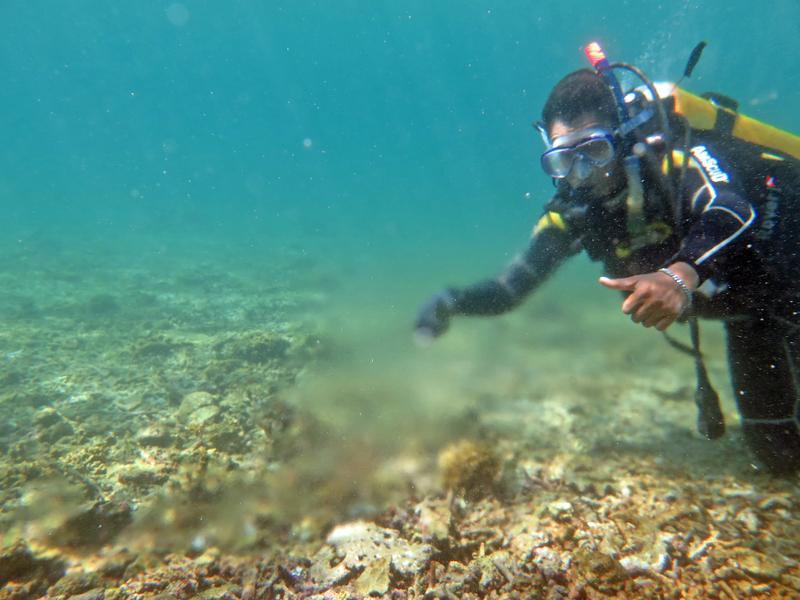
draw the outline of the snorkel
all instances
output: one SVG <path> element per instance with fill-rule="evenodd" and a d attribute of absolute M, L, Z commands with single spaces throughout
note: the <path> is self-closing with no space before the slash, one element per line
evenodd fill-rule
<path fill-rule="evenodd" d="M 662 150 L 666 173 L 671 173 L 674 167 L 673 160 L 674 141 L 669 120 L 662 97 L 654 83 L 638 68 L 628 63 L 620 62 L 610 63 L 598 42 L 591 42 L 584 49 L 585 54 L 596 71 L 605 81 L 614 97 L 620 122 L 619 132 L 623 139 L 623 150 L 626 155 L 633 155 L 641 159 L 653 154 L 652 150 Z M 650 101 L 639 113 L 634 113 L 636 91 L 625 94 L 614 70 L 623 70 L 633 74 L 643 85 L 648 92 Z M 673 92 L 685 78 L 690 77 L 701 56 L 707 43 L 701 41 L 693 48 L 682 75 L 672 87 Z M 658 119 L 658 133 L 645 137 L 638 133 L 638 128 L 657 115 Z M 675 209 L 675 224 L 678 228 L 682 221 L 681 208 L 680 203 L 671 202 Z M 666 181 L 670 201 L 674 200 L 675 188 L 670 181 Z M 686 126 L 687 139 L 691 129 Z M 640 176 L 635 179 L 640 182 Z"/>
<path fill-rule="evenodd" d="M 621 143 L 624 169 L 628 185 L 627 210 L 628 229 L 630 237 L 629 253 L 645 246 L 662 241 L 666 230 L 648 228 L 645 213 L 645 194 L 642 184 L 642 175 L 646 161 L 650 162 L 653 170 L 657 169 L 656 155 L 663 156 L 666 174 L 673 171 L 673 142 L 668 118 L 654 83 L 639 69 L 627 63 L 620 62 L 610 63 L 598 42 L 590 42 L 583 51 L 596 71 L 605 81 L 614 97 L 620 122 L 619 132 Z M 614 70 L 623 70 L 631 73 L 640 80 L 654 100 L 637 112 L 634 111 L 635 93 L 625 94 Z M 650 121 L 654 116 L 658 117 L 658 133 L 646 137 L 640 133 L 640 127 Z M 669 207 L 674 207 L 675 189 L 669 177 L 663 179 Z"/>
<path fill-rule="evenodd" d="M 627 63 L 620 62 L 610 63 L 600 45 L 596 42 L 592 42 L 585 47 L 584 52 L 592 65 L 598 73 L 606 82 L 614 96 L 620 121 L 620 135 L 627 136 L 655 116 L 653 109 L 649 106 L 636 114 L 632 114 L 632 96 L 626 96 L 613 70 L 624 70 L 631 73 L 640 80 L 649 93 L 659 120 L 659 129 L 663 139 L 656 139 L 652 136 L 644 141 L 648 145 L 666 144 L 667 160 L 671 160 L 672 140 L 669 121 L 667 114 L 656 87 L 652 81 L 638 68 Z M 693 63 L 692 68 L 699 58 L 699 52 Z M 637 154 L 641 154 L 645 150 L 641 149 Z"/>
<path fill-rule="evenodd" d="M 628 120 L 628 111 L 624 101 L 624 97 L 620 83 L 614 74 L 611 66 L 606 56 L 598 42 L 592 42 L 585 47 L 584 51 L 591 64 L 602 77 L 613 93 L 617 106 L 620 123 L 623 123 Z"/>

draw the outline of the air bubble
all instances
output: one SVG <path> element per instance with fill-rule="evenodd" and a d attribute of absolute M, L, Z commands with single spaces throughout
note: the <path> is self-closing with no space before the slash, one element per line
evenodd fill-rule
<path fill-rule="evenodd" d="M 187 7 L 181 3 L 172 3 L 165 9 L 166 16 L 169 22 L 176 27 L 182 27 L 187 24 L 190 18 L 190 13 Z"/>

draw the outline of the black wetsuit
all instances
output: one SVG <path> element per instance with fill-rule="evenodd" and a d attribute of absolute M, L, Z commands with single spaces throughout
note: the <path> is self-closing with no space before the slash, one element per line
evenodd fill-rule
<path fill-rule="evenodd" d="M 653 160 L 644 175 L 646 200 L 643 221 L 650 237 L 631 238 L 624 189 L 608 198 L 587 198 L 562 183 L 545 209 L 527 248 L 497 278 L 453 291 L 454 314 L 489 315 L 509 311 L 534 290 L 566 259 L 584 249 L 592 260 L 603 261 L 607 274 L 617 277 L 646 273 L 682 260 L 694 267 L 703 284 L 695 297 L 694 310 L 698 317 L 725 319 L 731 376 L 747 443 L 764 466 L 776 472 L 800 468 L 800 286 L 800 169 L 796 160 L 731 138 L 695 137 L 688 153 L 673 152 L 673 169 L 666 178 L 659 172 L 666 162 Z"/>

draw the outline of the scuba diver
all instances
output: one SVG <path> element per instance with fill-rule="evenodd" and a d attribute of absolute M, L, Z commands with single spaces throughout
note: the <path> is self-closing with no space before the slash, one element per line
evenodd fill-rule
<path fill-rule="evenodd" d="M 699 347 L 698 318 L 724 319 L 730 372 L 745 441 L 760 466 L 773 473 L 788 473 L 800 469 L 800 162 L 800 138 L 739 114 L 733 101 L 721 95 L 695 96 L 671 84 L 654 85 L 636 67 L 623 63 L 609 63 L 598 44 L 592 44 L 585 50 L 595 69 L 582 69 L 565 76 L 551 91 L 537 125 L 548 149 L 541 155 L 541 166 L 557 187 L 523 252 L 496 278 L 461 288 L 449 287 L 436 294 L 421 307 L 415 323 L 417 336 L 433 339 L 445 333 L 453 316 L 502 314 L 516 307 L 568 258 L 584 250 L 593 261 L 602 261 L 606 275 L 598 282 L 625 295 L 621 308 L 634 322 L 663 331 L 676 321 L 690 323 L 692 344 L 681 348 L 694 356 L 697 375 L 698 428 L 709 440 L 721 436 L 725 428 L 717 394 L 710 385 Z M 614 71 L 621 69 L 633 74 L 645 84 L 624 94 Z M 683 75 L 689 77 L 705 43 L 696 46 Z"/>

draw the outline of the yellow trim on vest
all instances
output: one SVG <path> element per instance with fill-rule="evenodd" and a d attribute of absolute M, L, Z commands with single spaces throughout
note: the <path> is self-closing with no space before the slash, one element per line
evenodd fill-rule
<path fill-rule="evenodd" d="M 673 230 L 668 224 L 661 221 L 656 221 L 646 225 L 644 233 L 637 238 L 629 243 L 621 243 L 615 247 L 615 255 L 621 259 L 625 259 L 631 256 L 635 251 L 647 246 L 660 243 L 666 239 L 671 235 Z"/>
<path fill-rule="evenodd" d="M 766 147 L 771 148 L 800 159 L 800 137 L 742 114 L 736 113 L 725 108 L 716 106 L 706 99 L 695 95 L 680 88 L 675 88 L 672 94 L 675 99 L 675 111 L 685 117 L 693 128 L 704 130 L 711 130 L 715 127 L 718 111 L 728 113 L 729 118 L 733 118 L 733 127 L 731 132 L 732 136 Z"/>
<path fill-rule="evenodd" d="M 672 160 L 673 166 L 682 165 L 684 160 L 684 152 L 680 150 L 673 150 L 672 155 Z M 667 158 L 665 155 L 662 161 L 661 169 L 663 175 L 667 175 L 669 171 Z"/>
<path fill-rule="evenodd" d="M 774 154 L 766 152 L 761 153 L 761 158 L 768 160 L 777 161 L 785 161 L 785 158 L 781 156 Z"/>
<path fill-rule="evenodd" d="M 615 248 L 615 254 L 617 258 L 624 259 L 629 257 L 633 252 L 630 246 L 625 245 L 621 245 Z"/>
<path fill-rule="evenodd" d="M 566 231 L 566 225 L 562 217 L 558 212 L 550 211 L 543 215 L 533 229 L 532 235 L 537 235 L 544 230 L 553 227 L 562 231 Z"/>

